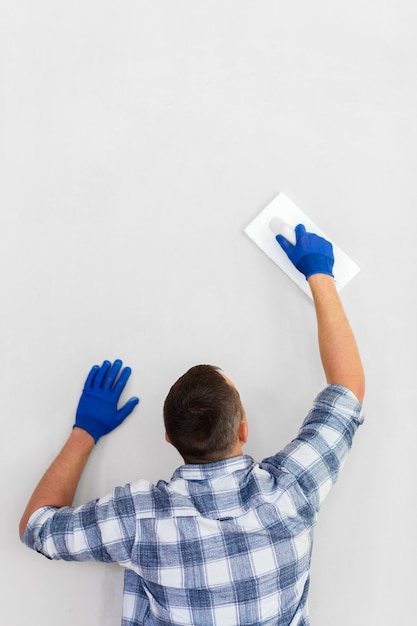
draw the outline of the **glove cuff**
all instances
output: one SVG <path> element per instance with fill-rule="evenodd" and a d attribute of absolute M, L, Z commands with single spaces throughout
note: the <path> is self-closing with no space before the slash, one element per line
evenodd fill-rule
<path fill-rule="evenodd" d="M 311 276 L 315 274 L 326 274 L 334 277 L 333 270 L 334 259 L 326 255 L 320 254 L 308 254 L 301 258 L 298 262 L 296 266 L 299 271 L 305 275 L 306 281 Z"/>
<path fill-rule="evenodd" d="M 107 432 L 104 432 L 103 426 L 103 422 L 90 415 L 77 415 L 77 419 L 75 425 L 74 423 L 73 428 L 77 427 L 82 429 L 86 431 L 94 440 L 96 444 L 101 436 L 107 434 Z"/>

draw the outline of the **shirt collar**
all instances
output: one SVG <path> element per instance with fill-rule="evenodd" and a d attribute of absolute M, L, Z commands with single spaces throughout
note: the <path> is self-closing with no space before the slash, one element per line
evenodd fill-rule
<path fill-rule="evenodd" d="M 213 463 L 203 464 L 187 464 L 179 467 L 173 474 L 172 480 L 178 479 L 180 478 L 186 480 L 210 480 L 231 474 L 239 470 L 246 469 L 253 465 L 254 461 L 249 455 L 240 455 L 239 456 L 230 458 Z"/>

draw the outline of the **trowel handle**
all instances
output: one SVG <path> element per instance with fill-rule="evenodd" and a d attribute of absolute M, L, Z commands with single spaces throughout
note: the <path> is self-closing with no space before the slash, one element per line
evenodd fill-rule
<path fill-rule="evenodd" d="M 296 237 L 294 229 L 287 223 L 281 218 L 277 216 L 274 216 L 269 223 L 269 227 L 272 232 L 276 235 L 280 234 L 284 236 L 292 245 L 296 245 Z"/>

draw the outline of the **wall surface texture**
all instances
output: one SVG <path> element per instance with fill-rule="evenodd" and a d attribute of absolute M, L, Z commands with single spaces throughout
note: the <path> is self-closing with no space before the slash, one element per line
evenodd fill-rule
<path fill-rule="evenodd" d="M 20 544 L 17 523 L 33 487 L 69 434 L 83 381 L 93 363 L 120 357 L 134 370 L 126 393 L 142 399 L 133 416 L 95 448 L 77 493 L 77 504 L 105 494 L 114 486 L 140 478 L 168 480 L 181 459 L 164 440 L 161 405 L 172 382 L 191 365 L 206 362 L 220 365 L 239 388 L 250 421 L 250 438 L 245 451 L 259 460 L 281 448 L 294 436 L 316 393 L 325 385 L 318 355 L 314 311 L 311 301 L 246 237 L 242 230 L 279 191 L 287 193 L 362 269 L 341 295 L 357 339 L 367 373 L 366 423 L 360 430 L 338 484 L 322 508 L 316 532 L 310 601 L 312 624 L 318 626 L 388 626 L 413 623 L 417 518 L 410 496 L 415 490 L 416 392 L 416 267 L 417 73 L 416 4 L 410 0 L 293 0 L 134 1 L 76 0 L 70 3 L 4 0 L 0 8 L 0 157 L 1 405 L 1 622 L 16 626 L 116 626 L 120 619 L 123 571 L 119 566 L 50 562 Z"/>

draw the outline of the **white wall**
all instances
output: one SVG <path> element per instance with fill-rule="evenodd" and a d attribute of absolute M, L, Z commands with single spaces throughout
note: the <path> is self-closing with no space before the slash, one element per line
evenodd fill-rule
<path fill-rule="evenodd" d="M 76 0 L 66 4 L 52 0 L 5 2 L 0 6 L 1 229 L 0 257 L 3 324 L 0 328 L 1 362 L 1 622 L 6 624 L 113 626 L 120 621 L 122 570 L 116 565 L 52 563 L 23 547 L 17 537 L 17 523 L 33 486 L 69 434 L 84 378 L 93 362 L 120 357 L 134 369 L 128 392 L 142 397 L 139 409 L 120 429 L 97 446 L 82 480 L 76 502 L 102 495 L 114 486 L 140 477 L 168 479 L 180 460 L 163 439 L 161 407 L 170 384 L 192 364 L 204 362 L 219 364 L 239 387 L 250 419 L 251 438 L 246 451 L 259 459 L 278 450 L 294 435 L 314 396 L 324 384 L 316 344 L 314 311 L 310 301 L 243 233 L 243 228 L 280 190 L 285 192 L 362 267 L 361 274 L 341 293 L 360 346 L 367 373 L 366 424 L 361 430 L 338 485 L 322 509 L 317 530 L 310 602 L 313 625 L 363 626 L 413 623 L 417 517 L 410 498 L 414 488 L 416 378 L 415 217 L 416 206 L 417 8 L 412 0 L 296 0 L 292 2 L 225 0 L 136 1 Z"/>

